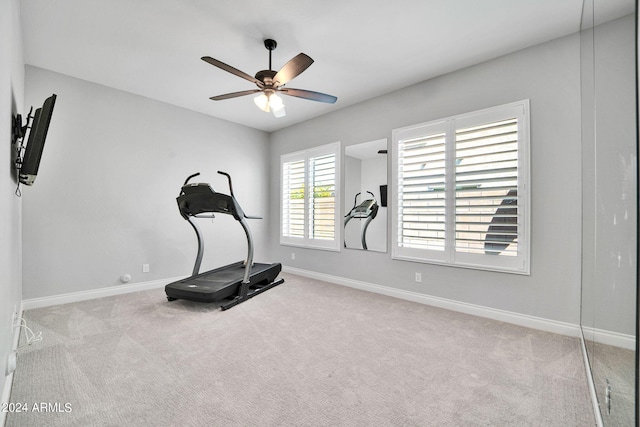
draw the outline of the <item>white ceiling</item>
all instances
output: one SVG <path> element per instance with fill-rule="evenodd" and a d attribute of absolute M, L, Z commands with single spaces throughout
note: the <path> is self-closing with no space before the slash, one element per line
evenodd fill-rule
<path fill-rule="evenodd" d="M 578 31 L 580 24 L 582 0 L 207 0 L 21 0 L 25 63 L 140 95 L 266 131 L 272 131 L 471 65 Z M 209 96 L 256 88 L 253 84 L 201 61 L 202 56 L 210 56 L 252 75 L 268 66 L 268 53 L 263 44 L 264 38 L 274 38 L 279 44 L 273 55 L 273 68 L 277 70 L 298 53 L 304 52 L 316 62 L 288 86 L 327 93 L 339 97 L 333 105 L 284 96 L 287 116 L 279 119 L 258 109 L 250 96 L 217 102 L 209 100 Z M 606 0 L 608 6 L 623 8 L 613 15 L 621 16 L 633 11 L 633 0 Z"/>

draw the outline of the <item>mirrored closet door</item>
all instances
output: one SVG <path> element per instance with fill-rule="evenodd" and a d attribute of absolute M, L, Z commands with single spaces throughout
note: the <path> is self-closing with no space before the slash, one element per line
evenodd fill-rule
<path fill-rule="evenodd" d="M 600 417 L 604 426 L 635 426 L 637 392 L 636 388 L 637 266 L 637 202 L 636 71 L 636 17 L 634 0 L 584 0 L 581 39 L 582 139 L 582 237 L 583 241 L 581 326 Z"/>

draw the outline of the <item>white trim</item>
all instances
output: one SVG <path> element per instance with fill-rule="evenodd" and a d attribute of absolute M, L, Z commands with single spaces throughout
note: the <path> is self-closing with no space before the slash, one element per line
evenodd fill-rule
<path fill-rule="evenodd" d="M 468 314 L 491 319 L 521 326 L 578 338 L 581 334 L 579 325 L 570 323 L 557 321 L 503 310 L 437 297 L 410 291 L 359 281 L 296 268 L 283 265 L 283 271 L 289 273 L 320 280 L 336 284 L 406 300 Z"/>
<path fill-rule="evenodd" d="M 636 340 L 635 336 L 616 332 L 583 326 L 583 330 L 589 337 L 593 341 L 597 343 L 621 348 L 629 350 L 635 351 L 636 347 Z"/>
<path fill-rule="evenodd" d="M 13 382 L 14 373 L 13 372 L 5 377 L 5 381 L 1 399 L 0 398 L 0 403 L 9 403 L 10 399 Z M 18 347 L 20 334 L 20 328 L 13 324 L 12 325 L 13 332 L 12 351 L 16 351 Z M 4 426 L 6 422 L 6 412 L 0 411 L 0 426 Z M 21 301 L 17 314 L 18 318 L 22 317 L 23 309 L 23 305 Z M 4 372 L 4 365 L 2 369 Z"/>
<path fill-rule="evenodd" d="M 11 390 L 13 382 L 13 372 L 11 374 L 5 377 L 5 381 L 2 396 L 0 402 L 6 403 L 10 403 L 10 398 Z M 6 422 L 6 412 L 0 410 L 0 426 L 4 426 Z"/>
<path fill-rule="evenodd" d="M 584 365 L 590 393 L 596 424 L 597 427 L 603 427 L 603 422 L 602 417 L 599 406 L 596 392 L 589 361 L 586 349 L 586 346 L 583 334 L 580 334 L 581 348 L 583 356 Z"/>
<path fill-rule="evenodd" d="M 57 305 L 70 303 L 129 293 L 161 288 L 170 283 L 185 277 L 180 277 L 176 278 L 162 279 L 138 283 L 107 287 L 85 291 L 76 292 L 58 295 L 22 300 L 22 306 L 24 310 L 47 307 Z"/>
<path fill-rule="evenodd" d="M 295 247 L 300 248 L 329 251 L 336 252 L 340 252 L 340 248 L 338 247 L 325 247 L 313 244 L 296 243 L 288 242 L 280 242 L 281 246 Z"/>

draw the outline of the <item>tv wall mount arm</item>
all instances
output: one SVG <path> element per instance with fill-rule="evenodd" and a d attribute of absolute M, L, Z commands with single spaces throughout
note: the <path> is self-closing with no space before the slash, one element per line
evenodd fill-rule
<path fill-rule="evenodd" d="M 16 161 L 16 168 L 19 169 L 19 167 L 22 162 L 22 155 L 21 150 L 23 145 L 23 141 L 27 131 L 31 127 L 34 117 L 32 106 L 27 116 L 27 121 L 23 126 L 22 122 L 22 118 L 21 114 L 17 114 L 13 116 L 12 125 L 12 145 L 16 145 L 19 144 L 16 150 L 18 155 Z"/>
<path fill-rule="evenodd" d="M 23 126 L 22 119 L 22 114 L 15 114 L 12 119 L 12 128 L 11 141 L 12 145 L 15 145 L 16 155 L 14 162 L 14 166 L 18 173 L 18 176 L 22 167 L 24 151 L 24 138 L 28 129 L 32 126 L 34 117 L 32 106 L 27 116 L 26 122 Z M 19 179 L 15 194 L 19 197 L 21 196 L 20 185 Z"/>

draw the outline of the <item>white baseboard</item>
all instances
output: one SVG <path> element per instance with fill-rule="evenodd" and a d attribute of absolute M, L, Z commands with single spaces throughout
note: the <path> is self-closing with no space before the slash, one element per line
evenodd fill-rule
<path fill-rule="evenodd" d="M 163 287 L 169 283 L 182 279 L 184 277 L 163 279 L 145 282 L 107 287 L 91 290 L 70 293 L 52 296 L 22 300 L 22 308 L 26 310 L 51 306 L 76 302 L 93 299 L 129 293 L 147 290 L 155 289 Z"/>
<path fill-rule="evenodd" d="M 594 328 L 583 326 L 583 332 L 587 341 L 593 341 L 598 343 L 635 351 L 636 347 L 636 340 L 635 336 Z"/>
<path fill-rule="evenodd" d="M 458 301 L 428 295 L 345 278 L 284 266 L 282 271 L 320 280 L 393 297 L 459 312 L 531 328 L 573 337 L 581 336 L 579 325 L 542 318 Z"/>
<path fill-rule="evenodd" d="M 13 382 L 14 373 L 5 376 L 5 381 L 3 390 L 2 395 L 0 399 L 0 403 L 9 403 L 10 399 Z M 20 328 L 15 325 L 12 325 L 13 334 L 12 347 L 12 351 L 16 351 L 18 347 L 19 343 L 20 333 Z M 6 412 L 0 410 L 0 426 L 4 426 L 6 422 Z M 23 304 L 21 302 L 18 311 L 18 318 L 22 317 L 23 308 Z"/>
<path fill-rule="evenodd" d="M 12 386 L 13 380 L 13 372 L 11 374 L 5 377 L 5 382 L 2 395 L 0 402 L 9 403 L 10 401 L 10 394 Z M 4 426 L 6 422 L 6 412 L 0 410 L 0 426 Z"/>

